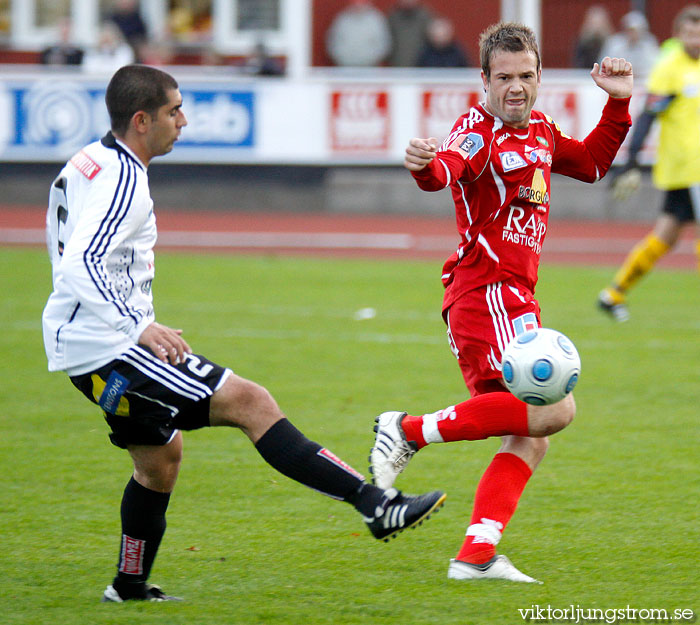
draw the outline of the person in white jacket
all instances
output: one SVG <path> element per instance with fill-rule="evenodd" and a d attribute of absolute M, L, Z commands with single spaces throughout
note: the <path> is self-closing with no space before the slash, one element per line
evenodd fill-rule
<path fill-rule="evenodd" d="M 347 7 L 337 13 L 326 35 L 326 48 L 329 55 L 335 65 L 341 67 L 372 67 L 379 66 L 385 60 L 391 49 L 392 39 L 387 19 L 383 13 L 372 4 L 371 0 L 350 0 Z"/>
<path fill-rule="evenodd" d="M 66 371 L 74 385 L 103 410 L 114 444 L 129 451 L 135 469 L 121 499 L 121 532 L 117 573 L 101 599 L 107 602 L 177 600 L 147 582 L 166 525 L 165 515 L 181 464 L 183 443 L 181 431 L 211 426 L 228 426 L 242 429 L 265 460 L 281 473 L 333 498 L 351 503 L 361 514 L 374 538 L 386 540 L 407 528 L 415 526 L 441 506 L 446 496 L 438 490 L 421 496 L 406 496 L 392 488 L 384 490 L 367 483 L 362 475 L 325 448 L 308 439 L 288 421 L 266 389 L 201 356 L 193 354 L 181 331 L 156 322 L 151 290 L 154 273 L 155 220 L 146 171 L 151 160 L 170 151 L 187 123 L 177 82 L 165 71 L 142 65 L 120 67 L 108 85 L 105 97 L 112 128 L 102 140 L 89 144 L 72 157 L 52 183 L 47 214 L 47 242 L 53 269 L 53 289 L 43 313 L 44 340 L 50 371 Z"/>

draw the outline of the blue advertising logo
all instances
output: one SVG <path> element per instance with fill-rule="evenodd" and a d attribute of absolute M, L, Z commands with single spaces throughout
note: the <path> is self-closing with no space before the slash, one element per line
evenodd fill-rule
<path fill-rule="evenodd" d="M 252 147 L 254 143 L 254 92 L 233 92 L 221 90 L 206 91 L 202 90 L 191 91 L 184 89 L 182 93 L 183 97 L 183 111 L 188 121 L 188 126 L 184 128 L 178 146 L 242 147 Z"/>
<path fill-rule="evenodd" d="M 4 127 L 0 129 L 0 154 L 5 158 L 20 157 L 38 159 L 49 157 L 66 158 L 88 143 L 102 137 L 110 127 L 104 100 L 105 86 L 94 87 L 94 82 L 63 80 L 34 82 L 23 80 L 5 82 L 0 88 L 0 106 Z M 252 148 L 255 143 L 255 93 L 251 91 L 236 91 L 215 87 L 197 87 L 190 89 L 185 86 L 180 88 L 183 96 L 183 111 L 189 123 L 183 130 L 178 146 L 183 152 L 195 148 Z"/>
<path fill-rule="evenodd" d="M 83 84 L 62 81 L 50 82 L 36 83 L 28 88 L 13 89 L 15 105 L 15 117 L 14 138 L 10 143 L 17 146 L 38 146 L 72 150 L 77 149 L 100 136 L 95 129 L 96 121 L 105 122 L 107 118 L 104 102 L 104 90 L 87 89 Z M 98 111 L 100 106 L 104 113 L 100 116 Z"/>

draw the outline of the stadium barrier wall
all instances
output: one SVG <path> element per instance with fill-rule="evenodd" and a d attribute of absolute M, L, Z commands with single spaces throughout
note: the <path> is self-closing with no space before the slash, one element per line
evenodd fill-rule
<path fill-rule="evenodd" d="M 319 71 L 302 80 L 279 78 L 254 79 L 231 76 L 216 69 L 171 67 L 170 71 L 180 83 L 188 123 L 175 150 L 161 160 L 166 163 L 335 166 L 340 165 L 400 166 L 409 137 L 431 135 L 444 140 L 456 118 L 484 96 L 478 70 L 435 70 Z M 63 162 L 86 143 L 102 136 L 109 125 L 104 105 L 104 91 L 109 78 L 42 67 L 29 72 L 26 66 L 0 69 L 0 162 Z M 583 137 L 597 123 L 606 95 L 596 87 L 586 71 L 547 70 L 536 107 L 548 113 L 570 136 Z M 653 140 L 641 155 L 642 162 L 650 162 L 653 154 Z M 640 107 L 642 97 L 633 97 L 633 109 Z"/>
<path fill-rule="evenodd" d="M 300 81 L 284 78 L 244 79 L 204 68 L 169 67 L 180 84 L 188 123 L 176 148 L 149 168 L 151 191 L 159 210 L 198 210 L 400 214 L 452 216 L 452 200 L 443 193 L 421 193 L 402 166 L 404 148 L 411 136 L 435 136 L 442 141 L 459 115 L 484 95 L 477 70 L 381 70 L 361 73 L 321 70 Z M 5 66 L 0 72 L 0 204 L 41 207 L 46 204 L 49 185 L 63 163 L 88 141 L 101 137 L 109 126 L 103 96 L 109 76 L 90 76 L 55 68 Z M 659 195 L 646 176 L 641 194 L 625 203 L 613 202 L 605 181 L 591 186 L 559 176 L 552 176 L 553 216 L 573 219 L 651 221 L 658 211 Z M 582 137 L 596 124 L 605 97 L 585 71 L 546 70 L 537 107 L 548 112 L 569 135 Z M 651 162 L 653 137 L 641 160 Z M 643 100 L 637 95 L 632 100 L 635 112 Z"/>

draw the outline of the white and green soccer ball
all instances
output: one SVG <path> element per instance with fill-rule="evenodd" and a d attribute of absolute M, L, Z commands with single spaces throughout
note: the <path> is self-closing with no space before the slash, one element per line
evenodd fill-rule
<path fill-rule="evenodd" d="M 534 405 L 549 405 L 561 400 L 572 391 L 579 379 L 581 364 L 578 352 L 572 341 L 562 333 L 548 328 L 539 328 L 519 334 L 508 344 L 502 355 L 502 374 L 504 382 L 511 393 L 524 402 Z"/>

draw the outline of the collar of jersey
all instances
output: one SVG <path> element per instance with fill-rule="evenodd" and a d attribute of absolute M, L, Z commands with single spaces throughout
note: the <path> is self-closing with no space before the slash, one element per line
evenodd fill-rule
<path fill-rule="evenodd" d="M 486 117 L 492 120 L 500 122 L 501 126 L 496 130 L 506 130 L 510 131 L 511 135 L 519 139 L 524 140 L 529 137 L 530 129 L 532 122 L 532 117 L 530 117 L 527 129 L 523 128 L 515 128 L 508 125 L 499 117 L 494 115 L 487 110 L 484 102 L 479 102 L 478 105 L 481 113 Z"/>
<path fill-rule="evenodd" d="M 145 167 L 135 154 L 130 150 L 126 144 L 114 137 L 114 136 L 110 130 L 101 140 L 101 143 L 106 147 L 117 150 L 119 152 L 125 155 L 132 160 L 144 171 L 146 171 Z"/>

